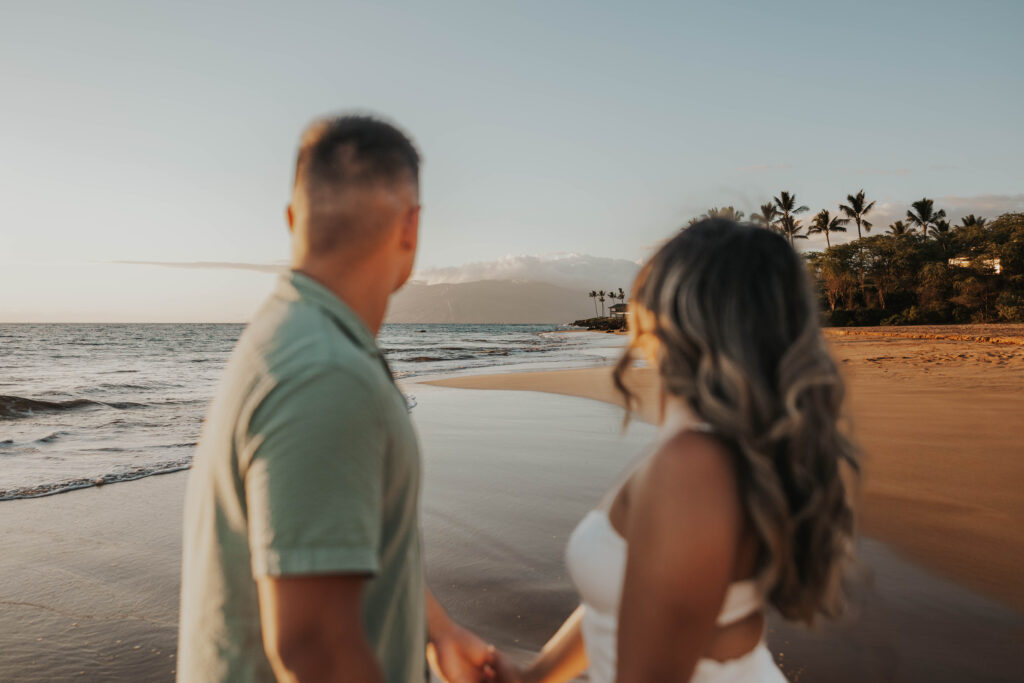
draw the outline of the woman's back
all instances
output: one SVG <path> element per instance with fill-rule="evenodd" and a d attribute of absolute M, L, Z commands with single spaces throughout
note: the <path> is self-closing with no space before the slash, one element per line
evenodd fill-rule
<path fill-rule="evenodd" d="M 644 495 L 645 468 L 651 465 L 646 461 L 638 468 L 611 502 L 609 510 L 592 510 L 580 523 L 571 536 L 567 549 L 567 562 L 570 574 L 580 594 L 585 609 L 581 623 L 591 681 L 611 681 L 615 679 L 619 626 L 618 622 L 630 543 L 613 523 L 612 517 L 642 537 L 648 536 L 648 531 L 629 522 L 630 504 Z M 727 587 L 715 620 L 717 630 L 697 665 L 694 680 L 734 680 L 784 681 L 763 644 L 763 596 L 756 582 L 749 577 L 753 569 L 752 555 L 737 547 L 735 575 L 747 577 L 732 581 Z M 651 458 L 663 457 L 686 458 L 686 452 L 675 452 L 690 439 L 675 439 L 671 433 Z M 662 427 L 673 431 L 678 421 L 669 418 Z M 744 535 L 735 541 L 740 545 L 750 545 L 749 535 Z M 706 426 L 695 423 L 688 430 L 707 431 Z M 686 539 L 665 539 L 685 545 Z M 705 440 L 709 438 L 696 434 L 690 436 Z"/>

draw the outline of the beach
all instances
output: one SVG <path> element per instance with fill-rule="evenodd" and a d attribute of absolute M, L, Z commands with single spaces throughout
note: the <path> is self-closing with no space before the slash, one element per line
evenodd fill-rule
<path fill-rule="evenodd" d="M 830 345 L 847 382 L 853 433 L 863 448 L 863 475 L 860 505 L 861 532 L 888 543 L 938 571 L 1024 611 L 1024 584 L 1020 573 L 1024 563 L 1024 527 L 1017 521 L 1024 518 L 1024 382 L 1024 337 L 1014 325 L 988 330 L 939 328 L 929 339 L 925 329 L 828 331 Z M 463 388 L 542 391 L 622 403 L 613 386 L 609 367 L 546 373 L 481 375 L 437 380 L 438 385 Z M 657 410 L 654 375 L 642 368 L 634 370 L 630 384 L 641 399 L 638 415 L 653 421 Z"/>
<path fill-rule="evenodd" d="M 639 424 L 625 436 L 620 433 L 620 410 L 580 399 L 509 392 L 476 392 L 407 384 L 419 403 L 413 412 L 424 450 L 425 476 L 422 506 L 429 582 L 455 617 L 505 649 L 523 656 L 536 649 L 576 604 L 561 559 L 569 531 L 653 436 L 653 428 Z M 0 639 L 0 680 L 46 681 L 81 676 L 81 680 L 164 681 L 173 679 L 179 580 L 181 511 L 188 471 L 80 490 L 56 496 L 0 502 L 0 525 L 5 531 L 6 549 L 0 556 Z"/>
<path fill-rule="evenodd" d="M 791 681 L 1013 681 L 1024 668 L 1024 601 L 1019 578 L 1024 540 L 1020 527 L 1024 453 L 1019 437 L 1024 409 L 1024 346 L 1014 343 L 833 333 L 829 343 L 849 382 L 854 430 L 864 447 L 864 481 L 859 503 L 863 537 L 858 546 L 861 568 L 852 589 L 851 612 L 842 622 L 809 631 L 770 618 L 767 643 Z M 599 368 L 470 375 L 401 383 L 418 404 L 412 413 L 423 445 L 425 476 L 422 506 L 428 577 L 431 586 L 456 619 L 522 660 L 538 649 L 577 602 L 562 561 L 567 535 L 653 440 L 654 427 L 638 419 L 624 432 L 606 361 Z M 180 472 L 52 496 L 0 502 L 0 522 L 8 542 L 1 558 L 0 679 L 170 681 L 174 671 L 182 496 L 190 473 Z M 653 418 L 652 376 L 639 372 L 634 387 L 647 398 L 639 415 Z"/>

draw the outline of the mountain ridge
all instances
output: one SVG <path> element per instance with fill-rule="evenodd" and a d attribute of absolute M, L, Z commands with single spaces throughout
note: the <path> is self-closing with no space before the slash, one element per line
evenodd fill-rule
<path fill-rule="evenodd" d="M 594 304 L 585 290 L 538 281 L 518 280 L 480 280 L 471 282 L 427 284 L 420 282 L 410 282 L 392 297 L 386 319 L 387 323 L 512 324 L 562 324 L 593 316 Z"/>

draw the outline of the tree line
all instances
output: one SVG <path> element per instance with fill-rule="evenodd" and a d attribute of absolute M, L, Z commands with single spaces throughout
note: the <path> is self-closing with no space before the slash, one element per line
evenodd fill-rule
<path fill-rule="evenodd" d="M 868 218 L 875 205 L 861 190 L 838 205 L 838 211 L 820 210 L 805 227 L 800 216 L 811 209 L 798 203 L 795 194 L 784 190 L 750 216 L 748 221 L 784 235 L 791 244 L 816 233 L 826 236 L 825 250 L 803 253 L 818 291 L 825 324 L 838 326 L 857 325 L 1024 322 L 1024 213 L 1006 213 L 991 221 L 972 214 L 963 217 L 958 225 L 951 225 L 945 210 L 937 208 L 934 201 L 926 197 L 912 203 L 904 218 L 891 223 L 884 234 L 868 235 L 874 226 Z M 689 223 L 711 218 L 724 218 L 743 222 L 745 213 L 730 206 L 713 208 Z M 855 229 L 858 237 L 848 242 L 831 246 L 831 236 Z"/>
<path fill-rule="evenodd" d="M 603 290 L 592 290 L 588 293 L 588 297 L 594 299 L 595 311 L 595 316 L 598 316 L 597 306 L 600 301 L 601 311 L 600 316 L 605 317 L 605 304 L 606 300 L 624 302 L 626 298 L 626 294 L 622 288 L 618 288 L 617 291 L 611 289 L 607 291 Z"/>

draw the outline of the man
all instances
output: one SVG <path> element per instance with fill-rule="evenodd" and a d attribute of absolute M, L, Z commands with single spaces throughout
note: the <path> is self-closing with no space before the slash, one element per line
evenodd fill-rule
<path fill-rule="evenodd" d="M 293 241 L 292 266 L 238 341 L 211 407 L 193 464 L 186 500 L 178 681 L 333 681 L 406 683 L 426 680 L 424 648 L 429 639 L 439 670 L 450 681 L 476 681 L 491 674 L 492 651 L 484 642 L 454 624 L 425 587 L 418 518 L 420 455 L 407 407 L 375 342 L 391 294 L 406 282 L 412 270 L 417 246 L 419 214 L 419 155 L 406 135 L 375 117 L 347 116 L 312 123 L 301 140 L 288 219 Z"/>

